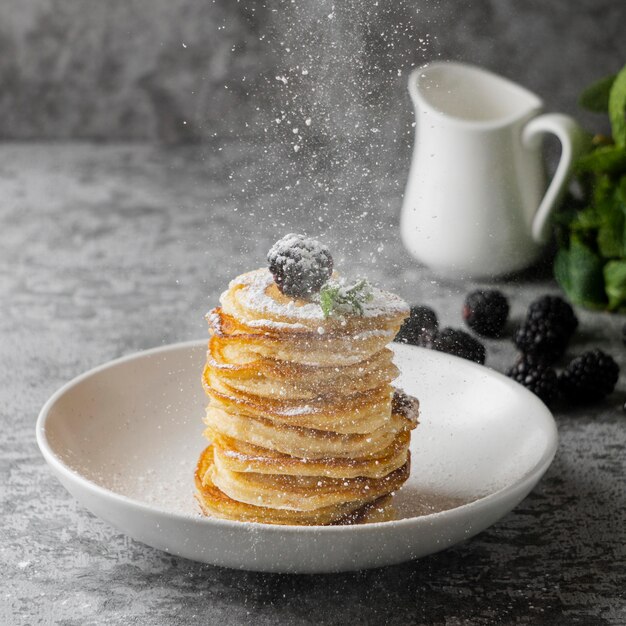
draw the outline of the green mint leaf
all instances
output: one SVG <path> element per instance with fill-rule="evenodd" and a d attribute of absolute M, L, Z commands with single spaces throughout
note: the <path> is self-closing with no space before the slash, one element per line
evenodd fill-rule
<path fill-rule="evenodd" d="M 597 148 L 579 158 L 575 165 L 576 172 L 579 174 L 591 172 L 592 173 L 613 173 L 626 172 L 626 147 L 611 145 Z"/>
<path fill-rule="evenodd" d="M 608 106 L 608 110 L 612 128 L 613 139 L 616 145 L 620 147 L 626 147 L 626 65 L 617 75 L 610 91 Z"/>
<path fill-rule="evenodd" d="M 339 287 L 331 285 L 327 283 L 323 285 L 320 291 L 320 305 L 322 309 L 323 314 L 325 318 L 329 317 L 329 316 L 333 310 L 335 301 L 337 297 L 339 291 Z"/>
<path fill-rule="evenodd" d="M 594 205 L 599 207 L 602 203 L 613 200 L 615 189 L 615 185 L 614 181 L 610 175 L 600 175 L 595 177 L 594 183 L 594 187 L 592 196 Z"/>
<path fill-rule="evenodd" d="M 608 307 L 612 310 L 626 306 L 626 261 L 622 260 L 618 261 L 616 260 L 607 262 L 604 268 L 604 276 L 606 293 L 608 297 Z"/>
<path fill-rule="evenodd" d="M 581 236 L 585 240 L 589 234 L 595 236 L 595 232 L 601 226 L 601 219 L 596 209 L 596 205 L 591 206 L 588 206 L 578 212 L 570 224 L 570 231 L 574 234 Z"/>
<path fill-rule="evenodd" d="M 616 77 L 615 75 L 610 75 L 595 82 L 583 91 L 579 98 L 578 104 L 583 108 L 596 113 L 607 113 L 609 104 L 609 94 Z"/>
<path fill-rule="evenodd" d="M 615 202 L 605 202 L 602 206 L 599 215 L 601 223 L 598 232 L 597 240 L 600 253 L 605 258 L 618 258 L 624 255 L 624 238 L 625 216 L 619 204 Z"/>
<path fill-rule="evenodd" d="M 363 314 L 363 309 L 362 304 L 371 300 L 373 296 L 370 285 L 366 280 L 362 279 L 346 291 L 346 295 L 353 308 L 361 315 Z"/>
<path fill-rule="evenodd" d="M 626 253 L 625 240 L 626 218 L 626 205 L 622 203 L 620 189 L 612 180 L 608 186 L 603 179 L 609 177 L 600 177 L 597 182 L 593 208 L 597 217 L 598 228 L 597 235 L 597 243 L 600 254 L 606 260 L 625 257 Z"/>
<path fill-rule="evenodd" d="M 569 250 L 563 249 L 558 253 L 555 265 L 555 277 L 573 303 L 594 308 L 601 306 L 606 306 L 606 296 L 604 287 L 603 264 L 602 259 L 579 239 L 573 237 Z"/>
<path fill-rule="evenodd" d="M 371 300 L 373 297 L 370 284 L 365 280 L 361 280 L 351 286 L 345 286 L 335 281 L 329 281 L 320 289 L 320 305 L 325 318 L 333 314 L 355 314 L 362 315 L 364 311 L 363 304 Z"/>
<path fill-rule="evenodd" d="M 593 308 L 626 309 L 626 65 L 616 76 L 603 78 L 581 94 L 580 104 L 589 110 L 608 113 L 612 128 L 613 140 L 598 140 L 595 147 L 577 160 L 575 167 L 581 192 L 579 204 L 571 203 L 555 223 L 559 249 L 554 264 L 555 278 L 574 303 Z"/>
<path fill-rule="evenodd" d="M 554 275 L 557 282 L 565 292 L 569 295 L 571 288 L 570 272 L 569 270 L 570 256 L 568 248 L 561 248 L 557 253 L 554 263 Z"/>

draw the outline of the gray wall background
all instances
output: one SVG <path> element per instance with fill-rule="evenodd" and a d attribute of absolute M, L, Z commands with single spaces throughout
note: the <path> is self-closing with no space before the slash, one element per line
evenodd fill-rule
<path fill-rule="evenodd" d="M 589 81 L 618 69 L 626 60 L 626 0 L 267 0 L 2 0 L 0 7 L 0 138 L 14 140 L 134 140 L 174 143 L 205 140 L 217 134 L 250 135 L 267 134 L 314 156 L 325 146 L 327 158 L 340 151 L 344 157 L 364 146 L 403 154 L 410 142 L 411 111 L 405 88 L 409 68 L 435 58 L 452 58 L 480 64 L 522 83 L 543 96 L 549 109 L 576 113 L 576 95 Z"/>

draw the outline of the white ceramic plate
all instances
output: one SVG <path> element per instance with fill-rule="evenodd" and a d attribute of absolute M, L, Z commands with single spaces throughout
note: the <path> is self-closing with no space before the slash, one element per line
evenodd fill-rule
<path fill-rule="evenodd" d="M 532 489 L 549 466 L 557 448 L 557 432 L 551 413 L 536 397 L 522 387 L 490 369 L 445 354 L 402 345 L 394 346 L 401 375 L 398 384 L 421 400 L 421 423 L 412 438 L 412 470 L 410 479 L 394 498 L 398 520 L 355 526 L 308 527 L 276 526 L 225 521 L 200 516 L 194 500 L 193 472 L 198 455 L 205 444 L 202 434 L 205 399 L 200 380 L 207 342 L 199 341 L 158 348 L 116 360 L 77 377 L 55 393 L 42 409 L 37 424 L 37 440 L 44 457 L 62 484 L 89 510 L 132 537 L 151 546 L 195 560 L 234 568 L 279 572 L 326 572 L 360 569 L 397 563 L 436 552 L 479 533 L 517 505 Z"/>

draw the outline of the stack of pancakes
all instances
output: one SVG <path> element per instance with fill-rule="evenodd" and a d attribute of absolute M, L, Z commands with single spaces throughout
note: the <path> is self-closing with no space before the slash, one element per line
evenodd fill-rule
<path fill-rule="evenodd" d="M 409 310 L 405 303 L 394 295 L 374 289 L 372 299 L 363 305 L 362 314 L 324 316 L 318 303 L 286 297 L 278 289 L 269 271 L 263 268 L 236 278 L 221 297 L 221 306 L 207 314 L 211 336 L 203 383 L 210 400 L 206 414 L 206 435 L 211 443 L 202 454 L 196 471 L 197 497 L 205 514 L 228 519 L 279 524 L 327 524 L 367 520 L 408 477 L 410 432 L 417 424 L 418 402 L 390 386 L 397 373 L 388 344 L 392 340 Z"/>

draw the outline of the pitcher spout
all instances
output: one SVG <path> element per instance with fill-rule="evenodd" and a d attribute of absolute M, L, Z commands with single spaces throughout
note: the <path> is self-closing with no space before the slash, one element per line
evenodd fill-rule
<path fill-rule="evenodd" d="M 539 97 L 527 89 L 489 71 L 467 64 L 455 62 L 438 61 L 429 63 L 413 71 L 409 79 L 409 90 L 417 115 L 428 114 L 430 118 L 442 118 L 448 123 L 483 127 L 512 125 L 517 121 L 531 117 L 542 108 L 543 104 Z"/>

